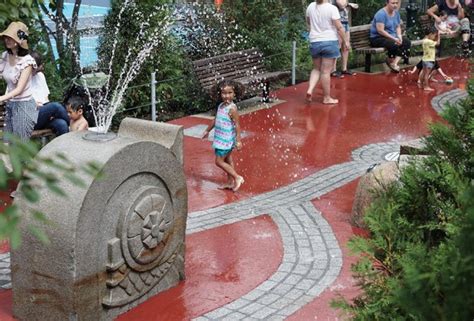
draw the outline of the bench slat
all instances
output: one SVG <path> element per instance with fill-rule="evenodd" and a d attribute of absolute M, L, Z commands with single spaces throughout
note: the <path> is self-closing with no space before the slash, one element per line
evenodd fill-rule
<path fill-rule="evenodd" d="M 252 48 L 248 49 L 193 61 L 193 67 L 197 78 L 201 86 L 204 90 L 208 91 L 219 81 L 225 79 L 234 80 L 243 84 L 246 88 L 246 92 L 254 94 L 262 90 L 262 84 L 271 81 L 290 76 L 290 71 L 267 72 L 263 62 L 263 54 L 258 49 Z"/>

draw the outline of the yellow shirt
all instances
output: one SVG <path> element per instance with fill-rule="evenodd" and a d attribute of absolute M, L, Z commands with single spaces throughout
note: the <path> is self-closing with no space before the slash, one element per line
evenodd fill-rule
<path fill-rule="evenodd" d="M 423 55 L 422 60 L 425 61 L 429 62 L 433 62 L 435 61 L 436 51 L 435 46 L 436 48 L 436 42 L 432 40 L 426 38 L 424 39 L 423 40 L 422 46 L 423 48 Z"/>

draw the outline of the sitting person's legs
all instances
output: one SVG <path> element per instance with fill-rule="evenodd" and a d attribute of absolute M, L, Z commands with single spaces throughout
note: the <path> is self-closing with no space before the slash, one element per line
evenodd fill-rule
<path fill-rule="evenodd" d="M 48 127 L 51 128 L 56 135 L 59 136 L 61 135 L 69 132 L 69 126 L 67 122 L 64 119 L 56 118 L 49 122 Z"/>
<path fill-rule="evenodd" d="M 35 125 L 35 130 L 50 128 L 54 131 L 57 136 L 61 135 L 68 132 L 69 121 L 69 117 L 66 110 L 60 103 L 55 102 L 51 102 L 46 104 L 39 108 L 39 112 L 36 127 Z M 61 125 L 53 127 L 52 123 L 55 119 L 62 120 L 66 125 L 66 129 Z"/>
<path fill-rule="evenodd" d="M 375 38 L 370 38 L 370 43 L 372 47 L 383 47 L 387 49 L 387 56 L 391 59 L 393 59 L 398 55 L 399 51 L 399 46 L 393 40 L 385 38 L 386 37 L 377 37 Z"/>
<path fill-rule="evenodd" d="M 470 26 L 470 22 L 468 18 L 463 18 L 460 22 L 460 28 L 463 42 L 468 46 L 469 46 L 469 42 L 471 31 Z"/>

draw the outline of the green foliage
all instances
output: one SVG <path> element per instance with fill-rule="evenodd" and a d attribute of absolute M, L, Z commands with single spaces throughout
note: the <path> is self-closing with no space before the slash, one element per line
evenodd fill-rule
<path fill-rule="evenodd" d="M 352 25 L 354 26 L 359 25 L 368 24 L 372 21 L 373 17 L 378 10 L 385 6 L 386 2 L 385 0 L 364 0 L 362 1 L 353 1 L 359 4 L 359 8 L 352 11 Z"/>
<path fill-rule="evenodd" d="M 431 156 L 420 162 L 413 163 L 403 171 L 399 184 L 393 185 L 375 201 L 366 214 L 366 223 L 370 232 L 370 239 L 356 238 L 349 243 L 352 249 L 363 258 L 352 268 L 364 293 L 350 303 L 340 299 L 334 306 L 342 308 L 355 320 L 472 320 L 474 316 L 474 216 L 474 86 L 472 79 L 468 87 L 469 96 L 466 100 L 447 108 L 443 114 L 448 124 L 435 124 L 431 126 L 431 136 L 426 139 L 427 151 Z"/>
<path fill-rule="evenodd" d="M 160 44 L 146 61 L 141 70 L 126 92 L 123 107 L 113 121 L 116 126 L 124 116 L 150 119 L 150 106 L 151 87 L 149 86 L 151 73 L 156 71 L 157 116 L 159 120 L 167 120 L 180 117 L 200 110 L 207 107 L 202 94 L 195 80 L 191 75 L 192 71 L 190 61 L 183 48 L 174 37 L 169 34 L 167 29 L 162 31 Z M 137 16 L 153 13 L 156 17 L 150 20 L 150 27 L 158 24 L 162 19 L 170 19 L 172 15 L 166 1 L 159 2 L 151 1 L 141 1 L 132 8 L 132 12 L 122 14 L 120 26 L 116 36 L 111 37 L 119 21 L 118 17 L 124 1 L 113 1 L 111 10 L 105 21 L 104 34 L 100 37 L 99 56 L 101 69 L 107 72 L 112 53 L 113 41 L 118 38 L 112 70 L 112 79 L 116 80 L 122 71 L 125 63 L 129 48 L 139 48 L 140 40 L 146 40 L 146 36 L 138 40 L 137 35 L 141 19 L 137 19 Z"/>
<path fill-rule="evenodd" d="M 210 57 L 242 49 L 249 48 L 248 39 L 242 34 L 242 30 L 233 18 L 224 10 L 217 12 L 214 5 L 210 4 L 195 2 L 182 7 L 175 12 L 180 18 L 172 32 L 184 49 L 188 57 L 193 60 Z"/>
<path fill-rule="evenodd" d="M 264 63 L 271 69 L 289 69 L 291 58 L 291 42 L 293 37 L 297 34 L 301 26 L 304 28 L 304 12 L 300 12 L 301 16 L 299 17 L 296 12 L 299 6 L 290 10 L 284 6 L 281 0 L 272 1 L 260 0 L 235 0 L 227 2 L 225 0 L 222 8 L 233 21 L 239 26 L 240 32 L 245 39 L 248 39 L 248 48 L 256 47 L 261 50 L 266 58 Z"/>
<path fill-rule="evenodd" d="M 35 16 L 37 12 L 33 5 L 33 0 L 3 0 L 0 4 L 0 26 L 3 31 L 11 21 L 28 21 Z"/>
<path fill-rule="evenodd" d="M 87 175 L 96 176 L 99 172 L 100 168 L 99 164 L 92 162 L 79 167 L 75 166 L 65 155 L 59 154 L 53 158 L 36 156 L 39 150 L 39 146 L 31 141 L 25 142 L 5 132 L 6 137 L 10 142 L 10 144 L 0 144 L 0 190 L 9 191 L 9 182 L 20 182 L 17 192 L 24 198 L 29 205 L 30 213 L 21 213 L 16 205 L 11 205 L 7 206 L 0 215 L 0 239 L 10 238 L 11 246 L 15 248 L 21 244 L 21 239 L 18 227 L 21 221 L 22 215 L 32 215 L 39 224 L 53 224 L 42 213 L 35 210 L 35 206 L 40 200 L 39 191 L 45 188 L 63 197 L 67 197 L 59 185 L 62 180 L 66 180 L 80 186 L 84 184 L 80 175 Z M 48 242 L 48 239 L 40 227 L 35 225 L 31 225 L 27 227 L 34 235 L 44 242 Z M 42 183 L 39 186 L 38 181 Z"/>

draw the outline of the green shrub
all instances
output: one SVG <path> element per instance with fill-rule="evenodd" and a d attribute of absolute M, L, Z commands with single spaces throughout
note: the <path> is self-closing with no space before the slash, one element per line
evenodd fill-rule
<path fill-rule="evenodd" d="M 414 163 L 402 171 L 400 182 L 394 185 L 371 206 L 366 215 L 366 223 L 370 232 L 370 239 L 354 238 L 349 245 L 363 257 L 353 268 L 363 293 L 352 302 L 340 300 L 334 305 L 342 308 L 355 320 L 472 320 L 474 316 L 474 223 L 474 109 L 473 101 L 474 84 L 471 79 L 468 99 L 446 109 L 443 115 L 449 125 L 437 123 L 431 126 L 431 136 L 426 139 L 427 149 L 431 156 L 420 162 Z"/>

